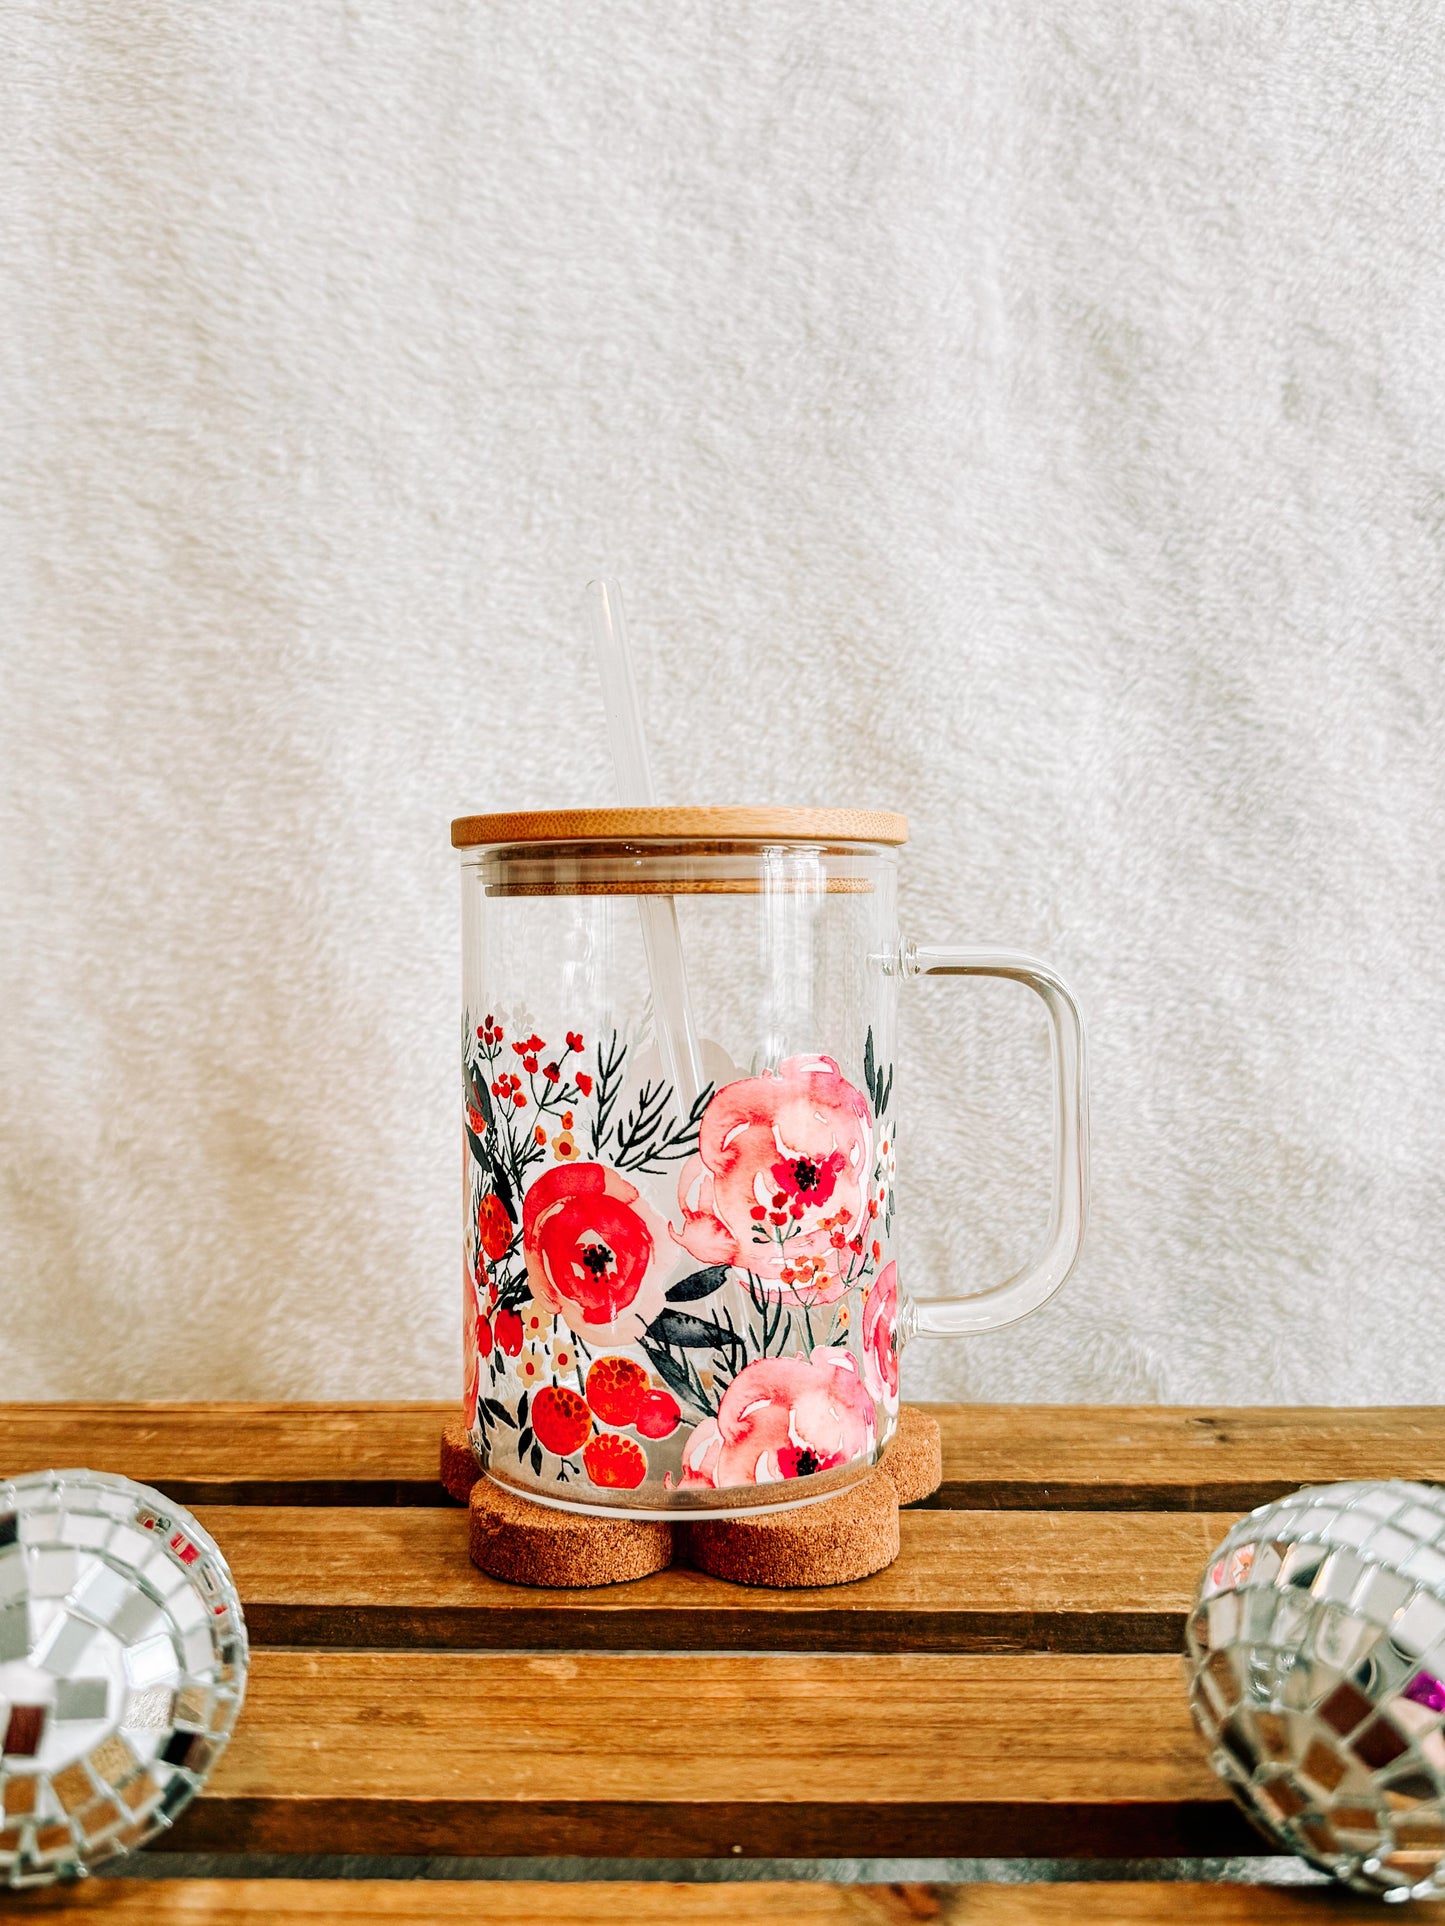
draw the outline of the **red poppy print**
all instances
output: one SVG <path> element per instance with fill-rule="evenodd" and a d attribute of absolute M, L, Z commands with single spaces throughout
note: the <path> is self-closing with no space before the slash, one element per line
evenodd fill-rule
<path fill-rule="evenodd" d="M 525 1194 L 523 1208 L 523 1251 L 534 1298 L 585 1338 L 616 1341 L 634 1334 L 644 1313 L 650 1313 L 657 1292 L 653 1275 L 663 1226 L 632 1183 L 612 1169 L 595 1162 L 556 1164 L 540 1173 Z"/>
<path fill-rule="evenodd" d="M 612 1433 L 599 1433 L 589 1440 L 583 1453 L 583 1463 L 588 1477 L 594 1485 L 605 1488 L 634 1489 L 643 1483 L 647 1474 L 647 1460 L 641 1447 L 634 1440 Z"/>
<path fill-rule="evenodd" d="M 591 1432 L 592 1415 L 585 1400 L 576 1392 L 565 1387 L 545 1386 L 536 1393 L 531 1405 L 530 1420 L 534 1434 L 544 1449 L 559 1457 L 569 1457 L 582 1447 Z"/>
<path fill-rule="evenodd" d="M 712 1097 L 702 1120 L 697 1153 L 685 1163 L 678 1183 L 682 1223 L 672 1234 L 700 1263 L 736 1265 L 750 1271 L 781 1298 L 805 1301 L 785 1275 L 801 1257 L 823 1256 L 827 1261 L 823 1278 L 809 1273 L 808 1302 L 834 1301 L 847 1290 L 848 1250 L 862 1251 L 853 1241 L 866 1219 L 866 1188 L 872 1165 L 872 1120 L 866 1097 L 845 1079 L 831 1057 L 801 1056 L 784 1060 L 777 1073 L 727 1083 Z"/>

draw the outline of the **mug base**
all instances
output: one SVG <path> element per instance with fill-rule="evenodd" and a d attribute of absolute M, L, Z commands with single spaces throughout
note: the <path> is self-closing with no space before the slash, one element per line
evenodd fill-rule
<path fill-rule="evenodd" d="M 618 1491 L 615 1500 L 602 1494 L 576 1499 L 556 1497 L 491 1467 L 480 1475 L 512 1494 L 549 1509 L 595 1518 L 660 1522 L 723 1520 L 782 1513 L 816 1504 L 844 1492 L 872 1474 L 877 1456 L 801 1480 L 789 1480 L 780 1485 L 742 1486 L 716 1490 L 660 1490 L 655 1503 L 639 1503 L 637 1491 Z M 796 1487 L 805 1482 L 808 1490 L 800 1495 Z"/>

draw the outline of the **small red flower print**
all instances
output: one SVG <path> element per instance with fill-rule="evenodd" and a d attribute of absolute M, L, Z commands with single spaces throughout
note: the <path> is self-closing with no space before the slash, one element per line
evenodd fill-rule
<path fill-rule="evenodd" d="M 530 1074 L 535 1074 L 539 1068 L 537 1056 L 530 1053 L 523 1057 L 523 1068 Z"/>
<path fill-rule="evenodd" d="M 647 1461 L 642 1449 L 635 1441 L 615 1434 L 603 1433 L 594 1436 L 589 1440 L 583 1453 L 583 1461 L 588 1477 L 595 1486 L 610 1488 L 632 1489 L 642 1484 L 647 1474 Z"/>
<path fill-rule="evenodd" d="M 649 1389 L 647 1374 L 637 1362 L 622 1356 L 608 1356 L 596 1360 L 589 1369 L 586 1384 L 586 1400 L 600 1420 L 616 1426 L 632 1425 L 637 1419 L 642 1399 Z"/>
<path fill-rule="evenodd" d="M 491 1323 L 484 1317 L 478 1316 L 475 1325 L 475 1341 L 478 1354 L 484 1360 L 489 1356 L 493 1347 L 493 1331 Z"/>
<path fill-rule="evenodd" d="M 681 1412 L 677 1401 L 667 1390 L 651 1389 L 642 1395 L 634 1423 L 637 1430 L 648 1439 L 662 1439 L 670 1435 L 680 1422 Z"/>
<path fill-rule="evenodd" d="M 784 1479 L 812 1476 L 821 1471 L 832 1469 L 844 1462 L 841 1453 L 820 1454 L 808 1446 L 796 1447 L 785 1447 L 777 1452 L 777 1463 Z"/>
<path fill-rule="evenodd" d="M 577 1072 L 574 1079 L 578 1089 L 584 1097 L 590 1096 L 593 1088 L 593 1079 L 587 1073 Z"/>
<path fill-rule="evenodd" d="M 534 1033 L 526 1040 L 525 1047 L 530 1053 L 536 1054 L 546 1047 L 543 1039 Z"/>
<path fill-rule="evenodd" d="M 478 1234 L 483 1250 L 496 1263 L 506 1255 L 512 1241 L 513 1225 L 499 1197 L 493 1192 L 487 1192 L 481 1199 L 478 1209 Z"/>
<path fill-rule="evenodd" d="M 516 1357 L 521 1353 L 524 1336 L 523 1321 L 515 1309 L 504 1309 L 497 1312 L 494 1322 L 497 1343 L 506 1355 Z"/>
<path fill-rule="evenodd" d="M 578 1053 L 584 1048 L 584 1039 L 582 1034 L 569 1031 L 566 1035 L 566 1043 L 569 1052 Z"/>
<path fill-rule="evenodd" d="M 839 1175 L 846 1167 L 847 1159 L 841 1151 L 835 1150 L 825 1157 L 795 1156 L 772 1164 L 769 1174 L 781 1192 L 809 1205 L 822 1205 L 832 1197 Z"/>
<path fill-rule="evenodd" d="M 547 1451 L 558 1457 L 568 1457 L 581 1448 L 591 1432 L 592 1415 L 582 1397 L 566 1387 L 546 1386 L 537 1392 L 531 1406 L 531 1424 L 537 1439 Z"/>
<path fill-rule="evenodd" d="M 555 1084 L 560 1080 L 560 1069 L 556 1063 L 549 1063 L 543 1067 L 542 1073 L 547 1082 Z"/>
<path fill-rule="evenodd" d="M 545 1147 L 547 1140 L 547 1133 L 545 1127 L 540 1124 L 534 1127 L 534 1139 L 539 1146 Z"/>

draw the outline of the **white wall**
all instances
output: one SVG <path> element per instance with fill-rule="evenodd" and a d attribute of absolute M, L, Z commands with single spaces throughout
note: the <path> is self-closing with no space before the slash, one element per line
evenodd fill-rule
<path fill-rule="evenodd" d="M 904 896 L 911 930 L 1037 947 L 1076 980 L 1093 1024 L 1096 1213 L 1087 1257 L 1061 1299 L 1012 1333 L 909 1353 L 911 1390 L 989 1398 L 1408 1401 L 1439 1398 L 1445 1233 L 1445 665 L 1442 661 L 1445 27 L 1435 5 L 747 0 L 647 4 L 13 0 L 0 21 L 0 635 L 0 1395 L 449 1395 L 456 1387 L 456 885 L 446 823 L 459 810 L 609 800 L 610 772 L 579 608 L 582 582 L 605 566 L 627 583 L 667 798 L 901 806 L 915 825 Z M 1022 1258 L 1042 1209 L 1043 1043 L 1013 992 L 936 983 L 916 990 L 904 1061 L 906 1257 L 914 1286 L 992 1278 Z"/>

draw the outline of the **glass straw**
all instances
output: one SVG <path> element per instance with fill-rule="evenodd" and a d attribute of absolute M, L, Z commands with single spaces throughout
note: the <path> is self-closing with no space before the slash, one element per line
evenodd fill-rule
<path fill-rule="evenodd" d="M 654 807 L 655 795 L 619 585 L 604 577 L 588 583 L 587 601 L 620 802 L 625 807 Z M 684 1114 L 689 1113 L 703 1085 L 696 1030 L 692 1015 L 675 902 L 673 896 L 640 896 L 638 909 L 660 1054 Z"/>

